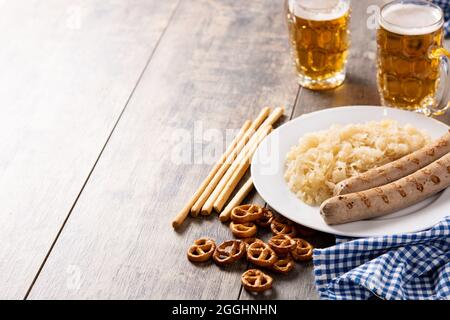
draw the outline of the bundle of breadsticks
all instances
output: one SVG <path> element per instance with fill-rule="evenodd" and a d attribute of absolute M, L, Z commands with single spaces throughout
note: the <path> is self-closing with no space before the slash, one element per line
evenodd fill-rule
<path fill-rule="evenodd" d="M 210 215 L 213 209 L 219 213 L 221 222 L 229 220 L 232 209 L 241 203 L 253 187 L 253 183 L 250 177 L 241 188 L 229 202 L 225 208 L 225 205 L 230 198 L 233 192 L 249 168 L 251 159 L 261 141 L 271 132 L 273 126 L 284 113 L 284 107 L 280 107 L 276 108 L 272 111 L 270 107 L 264 107 L 254 121 L 247 120 L 242 127 L 234 139 L 206 177 L 197 190 L 184 207 L 177 215 L 172 222 L 172 226 L 176 228 L 180 226 L 190 214 L 194 217 L 200 215 Z"/>
<path fill-rule="evenodd" d="M 332 225 L 373 218 L 389 214 L 417 203 L 441 191 L 450 186 L 450 129 L 444 136 L 419 150 L 395 161 L 342 181 L 336 186 L 333 197 L 323 202 L 320 209 L 322 217 L 326 223 Z"/>

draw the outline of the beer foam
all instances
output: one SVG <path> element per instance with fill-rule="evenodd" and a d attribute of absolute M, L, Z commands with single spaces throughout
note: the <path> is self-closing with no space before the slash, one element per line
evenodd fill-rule
<path fill-rule="evenodd" d="M 391 32 L 404 35 L 419 35 L 431 33 L 439 29 L 442 25 L 442 12 L 437 8 L 430 5 L 422 5 L 411 3 L 394 3 L 396 4 L 387 5 L 382 11 L 380 21 L 382 27 Z"/>
<path fill-rule="evenodd" d="M 322 21 L 327 21 L 337 19 L 341 17 L 346 14 L 349 9 L 349 2 L 340 0 L 289 0 L 289 8 L 292 13 L 296 16 L 307 20 Z"/>

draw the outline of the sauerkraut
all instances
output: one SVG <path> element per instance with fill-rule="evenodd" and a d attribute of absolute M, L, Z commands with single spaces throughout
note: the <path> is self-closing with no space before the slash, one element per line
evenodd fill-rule
<path fill-rule="evenodd" d="M 325 200 L 332 196 L 335 185 L 342 180 L 397 159 L 417 150 L 429 143 L 430 139 L 426 132 L 417 129 L 410 125 L 401 126 L 394 120 L 384 120 L 379 122 L 369 122 L 364 124 L 334 125 L 327 130 L 307 134 L 300 138 L 299 144 L 291 148 L 287 155 L 285 172 L 284 176 L 292 192 L 303 201 L 311 205 L 319 205 Z"/>

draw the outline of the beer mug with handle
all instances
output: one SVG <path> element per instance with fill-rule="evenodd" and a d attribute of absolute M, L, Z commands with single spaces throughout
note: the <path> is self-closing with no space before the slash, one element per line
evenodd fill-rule
<path fill-rule="evenodd" d="M 295 64 L 299 84 L 307 88 L 315 90 L 331 89 L 341 85 L 345 78 L 345 69 L 349 45 L 350 0 L 285 0 L 285 8 L 292 54 Z"/>
<path fill-rule="evenodd" d="M 383 6 L 380 13 L 379 27 L 377 33 L 377 76 L 378 88 L 382 104 L 389 106 L 418 112 L 428 115 L 438 115 L 444 113 L 449 108 L 450 90 L 449 52 L 443 48 L 443 30 L 444 16 L 440 7 L 424 0 L 397 0 Z"/>

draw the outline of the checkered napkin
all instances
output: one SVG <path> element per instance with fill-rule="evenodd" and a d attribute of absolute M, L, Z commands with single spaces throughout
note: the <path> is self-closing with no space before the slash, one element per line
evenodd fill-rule
<path fill-rule="evenodd" d="M 445 20 L 444 27 L 445 37 L 450 36 L 450 0 L 433 0 L 432 2 L 441 7 L 444 13 L 444 18 Z"/>
<path fill-rule="evenodd" d="M 384 299 L 450 299 L 450 215 L 441 222 L 430 229 L 422 232 L 370 238 L 351 239 L 338 237 L 335 246 L 324 249 L 314 249 L 314 265 L 315 283 L 321 298 L 331 300 L 341 300 L 368 299 L 374 296 Z"/>

